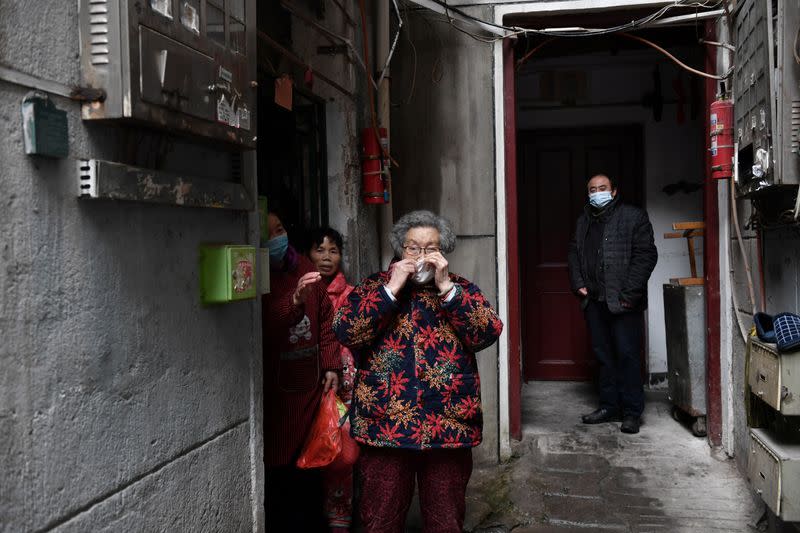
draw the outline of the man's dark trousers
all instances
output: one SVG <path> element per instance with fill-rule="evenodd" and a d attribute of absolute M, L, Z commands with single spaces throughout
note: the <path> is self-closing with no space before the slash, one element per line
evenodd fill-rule
<path fill-rule="evenodd" d="M 644 408 L 644 394 L 641 373 L 640 357 L 642 348 L 643 324 L 643 316 L 641 311 L 632 311 L 613 315 L 605 302 L 590 299 L 585 309 L 585 316 L 590 335 L 592 348 L 598 362 L 598 369 L 600 400 L 600 407 L 618 415 L 640 417 Z"/>

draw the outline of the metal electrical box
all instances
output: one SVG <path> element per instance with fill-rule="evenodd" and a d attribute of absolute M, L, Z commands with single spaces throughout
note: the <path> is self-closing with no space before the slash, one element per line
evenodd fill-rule
<path fill-rule="evenodd" d="M 800 441 L 779 436 L 764 429 L 750 429 L 750 436 L 748 466 L 748 475 L 756 491 L 774 513 L 785 522 L 800 522 Z"/>
<path fill-rule="evenodd" d="M 800 13 L 795 2 L 787 0 L 745 0 L 739 3 L 735 12 L 734 36 L 736 44 L 733 79 L 735 138 L 737 145 L 737 171 L 739 191 L 746 195 L 774 185 L 797 185 L 800 181 L 800 65 L 796 59 L 797 34 L 800 27 Z"/>
<path fill-rule="evenodd" d="M 664 283 L 663 288 L 668 374 L 669 397 L 674 406 L 693 417 L 703 417 L 692 429 L 698 435 L 705 433 L 705 416 L 707 411 L 706 394 L 706 361 L 705 306 L 704 286 L 683 286 Z"/>
<path fill-rule="evenodd" d="M 83 104 L 82 117 L 87 120 L 133 121 L 186 134 L 223 141 L 239 148 L 255 148 L 256 0 L 79 0 L 82 83 L 87 87 L 105 90 L 105 100 Z"/>
<path fill-rule="evenodd" d="M 200 249 L 200 280 L 201 300 L 203 304 L 215 304 L 255 298 L 257 290 L 256 267 L 256 250 L 254 246 L 240 245 L 202 245 Z"/>
<path fill-rule="evenodd" d="M 777 411 L 786 416 L 800 416 L 800 352 L 786 353 L 779 353 L 775 344 L 764 343 L 756 339 L 751 339 L 750 354 L 748 362 L 748 382 L 751 392 Z"/>

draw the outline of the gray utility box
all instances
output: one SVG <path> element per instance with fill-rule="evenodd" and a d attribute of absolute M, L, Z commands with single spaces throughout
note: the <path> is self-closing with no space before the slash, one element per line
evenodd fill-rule
<path fill-rule="evenodd" d="M 256 12 L 256 0 L 79 0 L 82 84 L 87 87 L 105 90 L 105 100 L 83 104 L 82 115 L 83 120 L 127 121 L 223 142 L 235 149 L 255 148 Z"/>
<path fill-rule="evenodd" d="M 704 286 L 681 286 L 673 284 L 664 284 L 663 289 L 667 354 L 669 397 L 675 407 L 694 417 L 706 417 L 706 334 Z"/>
<path fill-rule="evenodd" d="M 750 355 L 748 366 L 748 383 L 752 394 L 756 395 L 774 409 L 786 416 L 800 416 L 800 352 L 787 353 L 781 354 L 777 351 L 776 345 L 764 343 L 755 338 L 751 340 Z"/>
<path fill-rule="evenodd" d="M 743 0 L 735 4 L 733 28 L 736 46 L 733 77 L 735 140 L 738 146 L 738 167 L 739 193 L 753 193 L 768 185 L 796 185 L 800 180 L 800 98 L 800 66 L 796 58 L 797 36 L 800 29 L 800 10 L 795 0 Z"/>
<path fill-rule="evenodd" d="M 763 429 L 750 429 L 750 452 L 748 460 L 748 474 L 753 487 L 773 512 L 785 522 L 800 522 L 800 444 L 797 440 L 791 441 Z"/>

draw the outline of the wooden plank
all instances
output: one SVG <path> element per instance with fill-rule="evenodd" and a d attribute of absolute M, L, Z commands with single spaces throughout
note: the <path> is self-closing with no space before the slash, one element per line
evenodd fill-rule
<path fill-rule="evenodd" d="M 684 230 L 705 229 L 705 223 L 701 221 L 696 221 L 694 222 L 677 222 L 672 224 L 673 230 Z"/>
<path fill-rule="evenodd" d="M 671 278 L 669 282 L 682 286 L 699 286 L 704 285 L 704 279 L 697 277 L 692 277 L 688 278 Z"/>
<path fill-rule="evenodd" d="M 682 238 L 704 236 L 704 230 L 688 230 L 681 232 L 669 232 L 664 234 L 664 239 Z"/>

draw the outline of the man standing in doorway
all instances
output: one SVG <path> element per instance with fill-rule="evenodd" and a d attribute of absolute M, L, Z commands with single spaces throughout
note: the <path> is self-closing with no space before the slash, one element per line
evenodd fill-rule
<path fill-rule="evenodd" d="M 643 339 L 643 312 L 647 305 L 647 282 L 657 262 L 657 251 L 654 244 L 653 229 L 645 210 L 620 202 L 614 180 L 605 174 L 595 174 L 587 182 L 588 203 L 577 222 L 575 235 L 570 244 L 568 260 L 571 288 L 581 300 L 591 340 L 591 345 L 598 362 L 600 400 L 598 409 L 582 417 L 584 424 L 595 424 L 622 419 L 621 432 L 637 434 L 644 405 L 644 394 L 641 376 L 640 357 Z"/>

